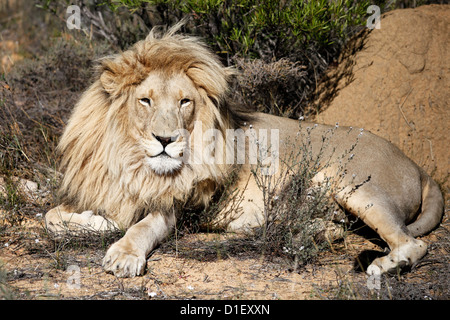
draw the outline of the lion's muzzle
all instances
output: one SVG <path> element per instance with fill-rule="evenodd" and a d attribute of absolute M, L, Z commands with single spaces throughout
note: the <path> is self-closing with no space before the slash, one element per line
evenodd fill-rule
<path fill-rule="evenodd" d="M 144 144 L 147 156 L 146 161 L 147 163 L 154 172 L 159 175 L 166 175 L 177 171 L 181 169 L 183 165 L 183 156 L 186 143 L 180 139 L 180 135 L 176 135 L 168 137 L 160 136 L 153 134 L 153 140 Z"/>

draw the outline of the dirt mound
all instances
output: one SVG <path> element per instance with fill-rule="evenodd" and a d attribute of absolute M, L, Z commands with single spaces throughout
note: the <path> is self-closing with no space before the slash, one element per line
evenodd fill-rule
<path fill-rule="evenodd" d="M 337 67 L 329 71 L 318 91 L 320 95 L 315 104 L 323 110 L 314 120 L 318 122 L 363 127 L 393 142 L 448 190 L 449 186 L 449 174 L 450 144 L 449 135 L 450 113 L 449 105 L 450 97 L 450 5 L 431 5 L 412 9 L 396 10 L 381 16 L 381 28 L 368 32 L 351 43 L 341 58 Z"/>

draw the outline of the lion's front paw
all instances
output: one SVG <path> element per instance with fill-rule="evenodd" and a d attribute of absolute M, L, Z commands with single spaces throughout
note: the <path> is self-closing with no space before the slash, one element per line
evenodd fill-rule
<path fill-rule="evenodd" d="M 108 250 L 103 260 L 103 267 L 106 272 L 110 272 L 119 277 L 132 277 L 142 275 L 146 266 L 146 262 L 145 255 L 135 252 L 129 248 L 125 245 L 119 241 L 113 244 Z"/>

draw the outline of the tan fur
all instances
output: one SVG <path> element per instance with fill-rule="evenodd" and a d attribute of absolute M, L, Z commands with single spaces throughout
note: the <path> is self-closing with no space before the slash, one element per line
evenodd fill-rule
<path fill-rule="evenodd" d="M 122 228 L 127 228 L 143 217 L 138 214 L 148 208 L 160 207 L 169 208 L 175 200 L 185 201 L 189 195 L 200 201 L 209 201 L 203 195 L 201 189 L 193 188 L 198 180 L 210 179 L 215 182 L 220 183 L 226 174 L 225 169 L 215 166 L 194 166 L 189 170 L 183 170 L 179 176 L 159 176 L 154 174 L 141 163 L 143 152 L 136 144 L 139 135 L 134 124 L 133 115 L 129 116 L 127 104 L 134 98 L 136 85 L 144 81 L 150 72 L 163 72 L 166 76 L 178 72 L 184 72 L 198 88 L 198 94 L 203 103 L 201 116 L 204 131 L 208 129 L 207 124 L 212 126 L 217 122 L 224 131 L 228 125 L 218 112 L 214 103 L 220 103 L 228 87 L 230 70 L 222 67 L 216 58 L 199 41 L 169 33 L 160 39 L 155 38 L 152 32 L 146 40 L 137 43 L 129 50 L 117 56 L 103 59 L 99 68 L 99 79 L 84 93 L 76 107 L 59 144 L 59 151 L 62 155 L 61 166 L 66 172 L 60 189 L 65 201 L 77 212 L 94 209 L 103 212 L 118 223 Z M 199 193 L 191 195 L 193 190 Z"/>
<path fill-rule="evenodd" d="M 313 181 L 319 187 L 329 182 L 328 178 L 335 177 L 330 194 L 341 206 L 351 213 L 358 216 L 377 232 L 391 246 L 392 254 L 374 261 L 368 272 L 386 272 L 403 265 L 415 264 L 426 252 L 426 244 L 412 237 L 430 231 L 438 223 L 442 213 L 443 201 L 437 185 L 416 165 L 391 144 L 375 135 L 352 128 L 341 128 L 303 123 L 300 127 L 298 121 L 262 114 L 253 114 L 247 124 L 239 122 L 244 117 L 224 103 L 232 70 L 222 66 L 215 55 L 195 38 L 175 35 L 178 25 L 161 37 L 155 36 L 154 32 L 128 50 L 116 56 L 104 58 L 101 62 L 96 80 L 83 95 L 75 108 L 59 144 L 65 176 L 61 186 L 62 205 L 46 213 L 46 223 L 50 231 L 58 232 L 72 220 L 79 226 L 89 225 L 100 230 L 116 227 L 127 229 L 125 236 L 110 247 L 104 259 L 104 269 L 119 276 L 135 276 L 143 273 L 146 255 L 169 234 L 175 223 L 176 212 L 186 206 L 207 206 L 215 190 L 223 184 L 235 166 L 224 161 L 209 163 L 181 162 L 181 158 L 197 152 L 194 132 L 216 129 L 225 136 L 226 129 L 278 130 L 280 142 L 280 160 L 307 142 L 311 147 L 311 156 L 326 159 Z M 258 226 L 264 219 L 262 193 L 251 172 L 252 166 L 247 162 L 241 166 L 235 187 L 243 194 L 237 211 L 231 203 L 219 214 L 217 221 L 222 221 L 231 214 L 231 222 L 226 226 L 233 231 Z M 418 221 L 406 227 L 422 209 L 422 213 Z M 349 157 L 348 150 L 352 152 L 351 161 L 343 161 L 343 156 Z M 222 145 L 223 152 L 230 151 L 226 143 Z M 272 178 L 281 178 L 279 169 Z M 189 133 L 188 137 L 183 136 L 180 130 Z M 349 172 L 342 176 L 343 166 Z M 163 149 L 168 156 L 160 156 Z"/>

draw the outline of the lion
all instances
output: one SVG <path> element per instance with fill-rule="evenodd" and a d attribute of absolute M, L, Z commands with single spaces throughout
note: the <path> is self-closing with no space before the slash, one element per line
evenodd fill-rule
<path fill-rule="evenodd" d="M 367 269 L 368 274 L 384 273 L 415 264 L 427 253 L 427 243 L 415 238 L 429 232 L 439 224 L 443 213 L 443 197 L 437 184 L 423 170 L 388 141 L 362 129 L 316 124 L 260 113 L 241 110 L 231 104 L 230 82 L 236 72 L 233 68 L 223 66 L 217 56 L 199 39 L 178 33 L 179 23 L 163 34 L 152 30 L 146 38 L 122 53 L 101 59 L 93 83 L 84 93 L 75 107 L 58 145 L 64 176 L 60 188 L 61 204 L 45 214 L 46 226 L 50 232 L 57 233 L 66 230 L 90 229 L 100 231 L 119 229 L 127 230 L 124 236 L 110 246 L 103 260 L 103 269 L 119 277 L 132 277 L 144 274 L 147 255 L 171 233 L 175 226 L 178 215 L 186 206 L 204 208 L 210 204 L 213 196 L 234 174 L 233 187 L 242 194 L 237 208 L 227 205 L 218 213 L 216 221 L 228 221 L 222 225 L 231 231 L 247 230 L 264 224 L 264 195 L 254 176 L 255 165 L 266 175 L 275 179 L 280 176 L 284 158 L 296 151 L 307 152 L 299 146 L 309 145 L 311 156 L 323 159 L 315 162 L 317 171 L 310 183 L 313 188 L 326 188 L 330 198 L 347 212 L 359 218 L 377 233 L 389 245 L 390 253 L 374 260 Z M 270 139 L 260 133 L 271 131 L 271 142 L 265 151 L 266 156 L 254 163 L 254 158 L 265 152 L 251 152 Z M 250 136 L 259 134 L 254 144 L 250 145 Z M 280 186 L 276 192 L 284 192 Z"/>

